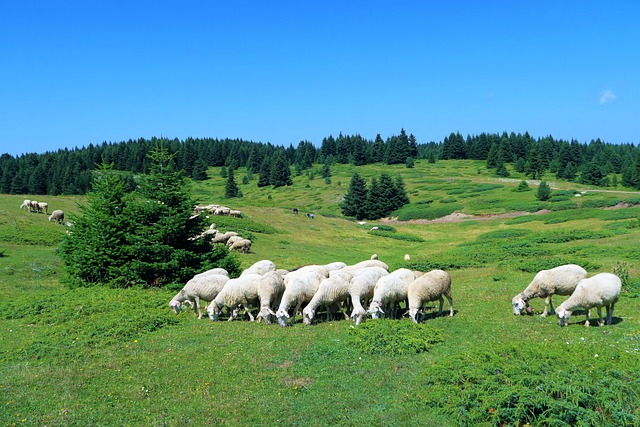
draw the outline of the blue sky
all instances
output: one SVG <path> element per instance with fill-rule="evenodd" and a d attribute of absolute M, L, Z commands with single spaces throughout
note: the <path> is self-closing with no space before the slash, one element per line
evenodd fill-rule
<path fill-rule="evenodd" d="M 305 139 L 319 145 L 325 136 L 358 133 L 370 139 L 398 134 L 402 128 L 416 136 L 418 142 L 440 141 L 451 132 L 471 133 L 512 131 L 588 142 L 596 137 L 611 143 L 640 144 L 640 1 L 325 1 L 37 1 L 5 1 L 0 9 L 0 152 L 15 155 L 155 136 L 237 138 L 289 146 Z"/>

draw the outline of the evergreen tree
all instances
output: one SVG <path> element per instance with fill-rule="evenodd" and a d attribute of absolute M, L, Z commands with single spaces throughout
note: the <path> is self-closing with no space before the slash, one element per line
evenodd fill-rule
<path fill-rule="evenodd" d="M 332 176 L 330 166 L 330 160 L 325 160 L 325 161 L 322 167 L 321 174 L 322 178 L 329 178 Z"/>
<path fill-rule="evenodd" d="M 405 167 L 408 168 L 414 168 L 415 164 L 414 158 L 412 157 L 407 157 L 405 161 Z"/>
<path fill-rule="evenodd" d="M 402 176 L 398 175 L 395 182 L 394 189 L 394 193 L 392 206 L 393 210 L 398 209 L 406 204 L 410 201 L 406 191 L 405 185 Z"/>
<path fill-rule="evenodd" d="M 257 184 L 258 187 L 262 187 L 267 186 L 271 184 L 270 178 L 271 168 L 271 162 L 269 158 L 265 156 L 262 162 L 259 172 L 259 178 Z"/>
<path fill-rule="evenodd" d="M 227 168 L 224 164 L 221 168 L 220 172 L 220 176 L 223 178 L 227 178 L 228 176 Z"/>
<path fill-rule="evenodd" d="M 270 173 L 269 178 L 271 184 L 275 188 L 283 186 L 288 186 L 293 184 L 291 173 L 287 160 L 281 151 L 277 151 L 275 155 L 271 165 Z"/>
<path fill-rule="evenodd" d="M 600 161 L 595 158 L 587 164 L 581 173 L 580 182 L 584 184 L 594 185 L 599 186 L 604 186 L 608 185 L 608 179 L 606 173 L 601 165 Z"/>
<path fill-rule="evenodd" d="M 234 169 L 229 169 L 227 181 L 225 189 L 225 196 L 229 198 L 238 197 L 242 197 L 242 193 L 239 188 L 235 180 L 234 175 Z"/>
<path fill-rule="evenodd" d="M 546 181 L 541 181 L 539 185 L 538 189 L 536 193 L 536 198 L 542 201 L 544 201 L 548 200 L 551 196 L 551 189 L 549 185 L 548 185 Z"/>
<path fill-rule="evenodd" d="M 530 189 L 526 181 L 525 180 L 521 180 L 519 184 L 515 191 L 518 192 L 520 192 L 529 191 Z"/>
<path fill-rule="evenodd" d="M 367 200 L 365 208 L 364 217 L 370 219 L 377 219 L 383 217 L 386 206 L 387 200 L 384 200 L 382 188 L 379 183 L 376 177 L 372 177 L 371 181 L 371 185 L 369 187 L 367 195 Z"/>
<path fill-rule="evenodd" d="M 203 160 L 202 159 L 198 159 L 195 163 L 193 169 L 192 176 L 191 174 L 192 179 L 196 180 L 200 180 L 200 181 L 208 179 L 207 171 L 208 167 L 207 163 Z"/>
<path fill-rule="evenodd" d="M 342 202 L 339 204 L 343 215 L 356 218 L 356 219 L 361 220 L 366 218 L 367 192 L 367 188 L 365 180 L 356 172 L 352 177 L 347 191 Z"/>

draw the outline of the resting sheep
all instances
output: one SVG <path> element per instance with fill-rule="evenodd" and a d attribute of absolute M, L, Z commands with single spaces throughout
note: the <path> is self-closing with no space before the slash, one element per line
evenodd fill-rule
<path fill-rule="evenodd" d="M 359 325 L 366 316 L 366 311 L 363 305 L 367 305 L 373 296 L 375 286 L 380 278 L 389 274 L 387 270 L 381 267 L 368 267 L 358 270 L 352 271 L 353 277 L 349 284 L 349 293 L 353 305 L 353 309 L 350 317 L 354 320 L 356 325 Z"/>
<path fill-rule="evenodd" d="M 342 272 L 341 274 L 337 274 L 329 278 L 324 278 L 320 283 L 318 289 L 311 300 L 303 310 L 303 321 L 305 325 L 310 325 L 314 317 L 319 306 L 325 305 L 329 311 L 330 307 L 338 305 L 349 298 L 349 286 L 352 276 L 350 272 Z M 328 321 L 330 315 L 328 310 Z"/>
<path fill-rule="evenodd" d="M 442 270 L 432 270 L 419 277 L 409 285 L 408 291 L 409 315 L 414 323 L 419 323 L 425 316 L 423 312 L 420 316 L 419 314 L 426 302 L 439 300 L 439 308 L 438 315 L 441 315 L 444 301 L 442 296 L 446 297 L 450 305 L 450 316 L 454 315 L 453 301 L 451 295 L 451 278 L 449 274 Z"/>
<path fill-rule="evenodd" d="M 583 307 L 586 311 L 586 317 L 585 326 L 589 327 L 589 313 L 591 308 L 596 307 L 598 314 L 598 322 L 599 326 L 612 323 L 612 318 L 615 304 L 619 298 L 621 290 L 621 281 L 619 277 L 610 273 L 599 273 L 590 278 L 584 279 L 579 282 L 575 290 L 568 299 L 563 302 L 557 309 L 558 324 L 561 326 L 566 326 L 572 313 L 577 307 Z M 606 309 L 606 318 L 603 323 L 601 309 L 604 305 Z"/>
<path fill-rule="evenodd" d="M 188 281 L 183 288 L 173 298 L 168 305 L 178 314 L 180 311 L 180 304 L 186 301 L 191 301 L 194 305 L 194 310 L 198 315 L 198 319 L 202 318 L 199 301 L 202 300 L 209 302 L 213 300 L 225 286 L 226 282 L 230 280 L 228 276 L 219 274 L 213 274 L 196 278 L 195 277 Z"/>
<path fill-rule="evenodd" d="M 376 284 L 374 290 L 373 299 L 368 311 L 372 318 L 386 317 L 384 316 L 389 313 L 390 317 L 395 317 L 393 313 L 388 311 L 393 311 L 397 303 L 407 300 L 409 286 L 416 278 L 414 271 L 404 268 L 399 268 L 388 275 L 380 278 Z M 386 314 L 384 310 L 388 310 Z"/>
<path fill-rule="evenodd" d="M 54 220 L 55 222 L 59 224 L 64 223 L 64 212 L 61 210 L 54 210 L 47 220 L 51 221 Z"/>
<path fill-rule="evenodd" d="M 232 313 L 229 317 L 229 321 L 233 320 L 237 315 L 240 308 L 244 308 L 253 322 L 254 318 L 250 311 L 251 307 L 259 305 L 258 290 L 258 283 L 263 277 L 258 274 L 248 274 L 234 279 L 229 279 L 224 287 L 207 308 L 207 312 L 211 320 L 218 320 L 220 312 L 223 307 L 227 307 L 231 309 Z"/>
<path fill-rule="evenodd" d="M 297 313 L 303 304 L 309 302 L 318 290 L 320 282 L 324 277 L 319 273 L 315 271 L 310 271 L 291 277 L 286 285 L 279 307 L 276 313 L 277 320 L 282 327 L 286 326 L 290 318 L 289 311 L 290 307 L 295 307 L 293 313 L 294 320 Z"/>
<path fill-rule="evenodd" d="M 543 270 L 537 273 L 531 282 L 524 291 L 516 296 L 512 300 L 512 304 L 514 315 L 520 315 L 523 309 L 528 308 L 528 301 L 534 297 L 546 298 L 544 311 L 540 316 L 545 317 L 548 313 L 553 314 L 554 312 L 551 299 L 553 294 L 564 295 L 571 295 L 579 282 L 587 276 L 586 270 L 579 266 L 574 264 L 563 265 L 547 270 Z"/>

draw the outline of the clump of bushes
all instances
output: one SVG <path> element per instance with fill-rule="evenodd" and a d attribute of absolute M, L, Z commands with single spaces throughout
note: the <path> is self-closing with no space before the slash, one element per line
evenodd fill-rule
<path fill-rule="evenodd" d="M 445 340 L 442 331 L 425 324 L 415 324 L 409 321 L 380 319 L 375 321 L 366 322 L 350 330 L 350 334 L 356 347 L 365 353 L 387 355 L 401 355 L 414 354 L 428 351 L 435 345 Z"/>

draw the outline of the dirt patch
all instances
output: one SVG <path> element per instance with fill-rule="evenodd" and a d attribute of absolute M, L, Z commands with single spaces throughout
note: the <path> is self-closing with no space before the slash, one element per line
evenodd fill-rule
<path fill-rule="evenodd" d="M 390 224 L 425 224 L 461 222 L 471 220 L 509 219 L 527 215 L 533 215 L 549 213 L 549 210 L 541 210 L 533 213 L 522 211 L 511 212 L 496 214 L 481 214 L 475 215 L 456 212 L 443 217 L 431 220 L 423 219 L 400 221 L 396 217 L 390 218 L 384 218 L 380 220 L 380 222 Z"/>

